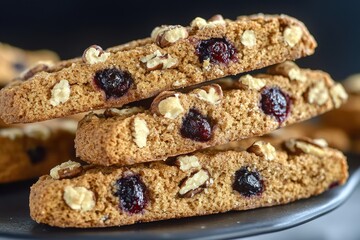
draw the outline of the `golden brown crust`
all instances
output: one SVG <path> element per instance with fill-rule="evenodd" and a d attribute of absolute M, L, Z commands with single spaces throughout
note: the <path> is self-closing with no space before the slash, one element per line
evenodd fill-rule
<path fill-rule="evenodd" d="M 79 125 L 75 141 L 77 155 L 86 162 L 104 165 L 127 165 L 140 162 L 152 161 L 156 159 L 164 159 L 168 157 L 191 152 L 200 149 L 246 138 L 266 134 L 282 126 L 305 120 L 334 108 L 334 103 L 329 95 L 321 104 L 317 102 L 309 103 L 308 94 L 309 90 L 315 88 L 318 83 L 322 83 L 321 91 L 326 93 L 336 85 L 326 72 L 303 69 L 298 72 L 305 77 L 306 81 L 291 80 L 283 75 L 260 74 L 253 77 L 249 76 L 241 77 L 242 82 L 241 87 L 246 83 L 252 83 L 245 89 L 237 89 L 238 84 L 234 84 L 233 89 L 223 90 L 223 95 L 218 103 L 213 101 L 214 95 L 210 94 L 206 95 L 199 93 L 200 89 L 196 89 L 187 94 L 177 93 L 177 99 L 173 97 L 165 104 L 160 105 L 158 100 L 163 100 L 162 94 L 154 100 L 162 110 L 162 114 L 152 106 L 153 112 L 148 111 L 127 116 L 102 117 L 91 114 L 84 118 Z M 180 133 L 183 118 L 191 108 L 196 108 L 201 114 L 209 117 L 214 124 L 211 140 L 205 142 L 194 141 L 188 138 L 183 138 Z M 286 120 L 281 124 L 273 117 L 265 114 L 260 106 L 261 92 L 268 87 L 279 87 L 284 93 L 288 94 L 291 100 L 290 112 Z M 133 122 L 135 118 L 143 120 L 146 124 L 148 135 L 144 134 L 147 144 L 139 147 L 134 141 L 134 135 Z M 168 108 L 168 116 L 164 109 Z M 258 86 L 263 86 L 258 91 Z"/>
<path fill-rule="evenodd" d="M 316 46 L 316 42 L 301 22 L 290 17 L 282 15 L 266 16 L 254 18 L 250 17 L 235 21 L 225 20 L 225 25 L 217 25 L 196 30 L 196 28 L 189 28 L 189 37 L 182 39 L 170 46 L 161 48 L 149 38 L 132 42 L 123 46 L 115 47 L 108 50 L 110 54 L 106 61 L 90 65 L 79 59 L 75 59 L 61 62 L 48 70 L 37 73 L 31 78 L 26 81 L 8 87 L 0 92 L 0 116 L 6 123 L 31 122 L 59 117 L 101 108 L 117 106 L 153 96 L 162 91 L 187 86 L 222 77 L 261 68 L 288 60 L 292 60 L 312 54 Z M 93 82 L 95 72 L 110 67 L 115 67 L 129 72 L 134 80 L 134 86 L 123 96 L 117 99 L 106 100 L 104 92 L 96 88 Z M 232 43 L 238 51 L 236 55 L 238 61 L 232 61 L 228 65 L 220 64 L 212 64 L 204 65 L 200 63 L 199 58 L 196 54 L 195 48 L 199 40 L 224 37 Z M 149 70 L 140 60 L 157 51 L 166 54 L 177 60 L 177 65 L 167 69 Z M 68 100 L 55 107 L 50 102 L 52 88 L 63 78 L 69 82 L 71 93 Z M 242 39 L 243 32 L 252 30 L 256 37 L 256 45 L 250 47 L 246 41 Z M 295 34 L 285 34 L 285 29 L 295 27 L 294 33 L 301 34 L 300 38 Z"/>
<path fill-rule="evenodd" d="M 38 222 L 60 227 L 102 227 L 126 225 L 138 222 L 144 222 L 192 216 L 204 215 L 235 210 L 243 210 L 282 204 L 319 194 L 337 184 L 343 184 L 348 176 L 346 158 L 341 152 L 325 147 L 323 157 L 309 154 L 289 155 L 283 151 L 276 151 L 276 158 L 270 161 L 253 153 L 232 151 L 205 153 L 198 152 L 191 155 L 197 157 L 201 168 L 208 172 L 212 181 L 205 189 L 191 197 L 180 197 L 179 192 L 183 181 L 197 170 L 192 169 L 183 171 L 176 165 L 168 165 L 164 162 L 153 162 L 149 164 L 139 164 L 127 167 L 90 167 L 79 176 L 71 179 L 54 180 L 49 175 L 41 177 L 39 181 L 32 186 L 30 196 L 30 213 L 32 218 Z M 121 209 L 119 203 L 119 198 L 114 195 L 115 181 L 130 172 L 138 176 L 146 186 L 149 201 L 142 213 L 130 214 Z M 245 166 L 252 171 L 258 171 L 263 181 L 265 190 L 261 194 L 250 197 L 244 197 L 232 188 L 235 172 Z M 69 186 L 76 188 L 81 188 L 91 194 L 94 198 L 87 198 L 91 203 L 86 211 L 73 210 L 64 199 L 64 189 Z"/>

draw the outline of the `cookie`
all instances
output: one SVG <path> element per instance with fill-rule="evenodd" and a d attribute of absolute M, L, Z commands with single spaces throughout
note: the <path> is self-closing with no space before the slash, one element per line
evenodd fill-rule
<path fill-rule="evenodd" d="M 124 167 L 79 166 L 69 162 L 52 170 L 50 175 L 43 176 L 31 187 L 30 200 L 30 215 L 37 222 L 59 227 L 76 227 L 80 228 L 117 226 L 168 219 L 211 214 L 233 210 L 244 210 L 283 204 L 319 194 L 337 185 L 343 184 L 348 176 L 346 158 L 341 152 L 321 145 L 310 140 L 303 140 L 291 139 L 285 143 L 287 151 L 277 150 L 270 144 L 262 141 L 255 142 L 247 151 L 199 152 L 188 155 L 180 156 L 167 162 L 161 161 Z M 64 172 L 68 172 L 67 176 L 62 177 Z"/>
<path fill-rule="evenodd" d="M 219 15 L 207 21 L 201 18 L 195 18 L 187 28 L 179 25 L 156 27 L 152 33 L 152 37 L 109 49 L 104 51 L 101 47 L 94 45 L 85 50 L 82 58 L 64 61 L 52 67 L 41 65 L 29 70 L 25 77 L 4 89 L 0 93 L 0 117 L 7 123 L 32 122 L 70 115 L 81 112 L 110 107 L 119 107 L 129 103 L 154 96 L 163 91 L 194 85 L 203 82 L 260 68 L 288 60 L 292 60 L 312 54 L 316 46 L 316 42 L 302 23 L 296 19 L 283 15 L 259 15 L 239 17 L 236 21 L 225 20 Z"/>
<path fill-rule="evenodd" d="M 76 122 L 67 120 L 59 120 L 54 122 L 34 124 L 30 124 L 22 127 L 15 127 L 0 129 L 0 183 L 7 183 L 34 178 L 46 174 L 53 167 L 63 162 L 74 158 L 75 154 L 73 141 L 75 136 Z"/>
<path fill-rule="evenodd" d="M 76 133 L 75 144 L 77 156 L 86 162 L 102 165 L 128 165 L 136 163 L 164 159 L 170 157 L 195 151 L 195 150 L 239 140 L 246 138 L 263 135 L 281 127 L 310 118 L 330 110 L 345 101 L 347 96 L 341 85 L 334 82 L 328 74 L 321 71 L 301 69 L 292 62 L 286 62 L 269 68 L 268 74 L 248 75 L 240 77 L 239 81 L 232 82 L 232 87 L 226 86 L 227 90 L 223 90 L 220 85 L 214 84 L 195 89 L 188 93 L 172 92 L 163 92 L 154 99 L 149 110 L 145 110 L 137 107 L 120 109 L 108 109 L 102 115 L 96 114 L 89 114 L 80 123 Z"/>
<path fill-rule="evenodd" d="M 351 150 L 351 140 L 347 133 L 343 129 L 335 127 L 324 126 L 324 125 L 310 120 L 310 121 L 299 123 L 276 130 L 264 136 L 266 139 L 272 143 L 275 141 L 280 141 L 292 137 L 292 138 L 307 137 L 317 139 L 324 139 L 328 143 L 330 147 L 343 151 L 347 151 Z"/>
<path fill-rule="evenodd" d="M 55 62 L 59 60 L 58 56 L 53 52 L 48 50 L 28 51 L 0 42 L 0 86 L 3 87 L 12 80 L 17 77 L 24 71 L 35 64 L 40 61 L 48 61 Z"/>
<path fill-rule="evenodd" d="M 324 125 L 340 128 L 348 133 L 350 137 L 360 137 L 360 74 L 356 74 L 351 76 L 344 81 L 344 86 L 346 90 L 349 94 L 349 98 L 346 104 L 345 104 L 340 108 L 334 111 L 328 113 L 321 117 L 321 120 Z"/>

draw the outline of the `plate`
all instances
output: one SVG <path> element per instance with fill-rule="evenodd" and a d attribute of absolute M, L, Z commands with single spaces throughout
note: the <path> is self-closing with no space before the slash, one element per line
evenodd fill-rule
<path fill-rule="evenodd" d="M 344 185 L 330 190 L 318 196 L 294 202 L 286 205 L 236 212 L 231 212 L 206 216 L 170 220 L 137 224 L 129 226 L 98 229 L 62 229 L 36 223 L 30 219 L 28 203 L 29 188 L 33 182 L 31 181 L 0 186 L 0 237 L 36 239 L 41 238 L 49 238 L 82 239 L 174 239 L 223 239 L 250 236 L 282 230 L 302 224 L 325 214 L 335 209 L 347 200 L 360 181 L 360 155 L 348 154 L 348 159 L 350 176 L 348 182 Z"/>

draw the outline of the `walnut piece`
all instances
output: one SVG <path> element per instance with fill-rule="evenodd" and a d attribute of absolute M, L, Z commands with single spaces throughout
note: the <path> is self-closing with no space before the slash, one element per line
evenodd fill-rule
<path fill-rule="evenodd" d="M 210 103 L 215 105 L 220 103 L 223 97 L 223 92 L 221 86 L 217 84 L 213 84 L 211 85 L 205 86 L 201 88 L 197 89 L 195 89 L 191 95 L 196 97 L 202 100 Z"/>
<path fill-rule="evenodd" d="M 104 62 L 107 60 L 110 55 L 110 53 L 103 50 L 100 46 L 96 45 L 92 45 L 84 51 L 82 58 L 84 62 L 91 65 L 94 64 Z"/>
<path fill-rule="evenodd" d="M 155 51 L 155 52 L 144 57 L 139 60 L 143 63 L 144 63 L 148 71 L 149 70 L 166 69 L 173 68 L 177 66 L 178 62 L 176 58 L 172 58 L 169 54 L 163 54 L 158 50 Z"/>
<path fill-rule="evenodd" d="M 241 36 L 241 38 L 240 40 L 242 44 L 246 47 L 251 48 L 255 46 L 256 44 L 256 36 L 253 30 L 245 30 Z"/>
<path fill-rule="evenodd" d="M 207 170 L 201 169 L 190 176 L 184 180 L 180 188 L 179 192 L 179 196 L 182 197 L 190 198 L 194 196 L 196 194 L 202 192 L 205 188 L 209 186 L 213 183 L 213 179 L 211 178 L 209 173 Z"/>
<path fill-rule="evenodd" d="M 175 80 L 177 81 L 173 82 L 172 86 L 175 87 L 180 87 L 187 84 L 187 80 L 185 79 L 181 79 L 179 80 Z"/>
<path fill-rule="evenodd" d="M 190 156 L 181 156 L 177 157 L 175 164 L 179 166 L 180 170 L 181 170 L 184 172 L 185 172 L 191 169 L 196 169 L 201 167 L 201 166 L 197 157 L 193 155 L 188 155 Z"/>
<path fill-rule="evenodd" d="M 286 27 L 283 33 L 283 36 L 285 41 L 290 47 L 294 47 L 301 39 L 303 34 L 301 27 L 297 26 L 288 26 L 290 27 Z"/>
<path fill-rule="evenodd" d="M 248 74 L 245 75 L 240 77 L 236 85 L 241 89 L 259 90 L 265 86 L 266 85 L 266 81 L 263 79 L 259 78 L 255 78 Z"/>
<path fill-rule="evenodd" d="M 205 19 L 198 17 L 195 18 L 190 24 L 191 27 L 196 29 L 213 28 L 219 26 L 224 26 L 227 24 L 221 15 L 216 15 L 212 17 L 207 21 Z"/>
<path fill-rule="evenodd" d="M 71 92 L 69 83 L 67 80 L 63 79 L 61 81 L 54 85 L 54 86 L 52 90 L 51 91 L 51 97 L 49 101 L 52 106 L 57 106 L 62 103 L 66 102 L 70 97 L 70 92 Z"/>
<path fill-rule="evenodd" d="M 312 85 L 308 90 L 306 94 L 307 99 L 308 103 L 312 104 L 316 104 L 320 106 L 324 104 L 328 101 L 329 97 L 329 92 L 323 81 L 318 81 Z"/>
<path fill-rule="evenodd" d="M 88 211 L 94 208 L 95 204 L 95 200 L 94 193 L 84 187 L 80 187 L 66 186 L 64 190 L 63 198 L 65 202 L 71 209 L 76 210 L 84 211 Z"/>
<path fill-rule="evenodd" d="M 339 83 L 336 84 L 330 88 L 330 95 L 334 104 L 335 108 L 339 108 L 348 98 L 348 95 L 345 90 L 343 86 Z"/>
<path fill-rule="evenodd" d="M 150 108 L 151 112 L 162 115 L 166 118 L 173 119 L 177 118 L 180 114 L 184 112 L 184 108 L 182 106 L 179 98 L 179 94 L 172 92 L 163 92 L 157 96 L 153 101 Z"/>
<path fill-rule="evenodd" d="M 133 133 L 132 131 L 133 140 L 138 147 L 141 148 L 145 147 L 147 143 L 147 138 L 150 132 L 148 127 L 146 121 L 138 117 L 135 117 L 133 121 L 133 127 L 132 125 Z"/>
<path fill-rule="evenodd" d="M 294 62 L 290 61 L 285 61 L 285 62 L 278 64 L 275 65 L 269 68 L 268 68 L 267 72 L 270 74 L 277 75 L 281 75 L 287 77 L 291 80 L 293 80 L 301 82 L 305 82 L 307 79 L 306 75 L 301 71 L 301 70 Z"/>
<path fill-rule="evenodd" d="M 293 154 L 298 155 L 302 153 L 310 154 L 316 156 L 321 157 L 325 156 L 324 146 L 324 142 L 322 141 L 319 145 L 319 141 L 315 141 L 311 139 L 305 138 L 299 138 L 297 139 L 293 138 L 284 142 L 285 149 L 290 153 Z"/>
<path fill-rule="evenodd" d="M 188 37 L 188 33 L 186 28 L 180 25 L 172 25 L 170 26 L 163 26 L 155 28 L 152 32 L 151 37 L 153 38 L 157 45 L 161 47 L 161 48 L 169 46 L 173 44 L 182 39 L 186 39 Z"/>
<path fill-rule="evenodd" d="M 81 173 L 83 169 L 80 163 L 73 161 L 70 160 L 68 161 L 56 166 L 50 170 L 50 175 L 53 179 L 60 180 L 58 179 L 72 178 L 77 176 Z"/>
<path fill-rule="evenodd" d="M 265 160 L 269 160 L 270 161 L 275 159 L 277 155 L 276 152 L 276 150 L 270 143 L 262 141 L 257 141 L 251 145 L 247 150 L 248 152 L 253 153 L 258 156 L 260 157 L 264 157 Z"/>

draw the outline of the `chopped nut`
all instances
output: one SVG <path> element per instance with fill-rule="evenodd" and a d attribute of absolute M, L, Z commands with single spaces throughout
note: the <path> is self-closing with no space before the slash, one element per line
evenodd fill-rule
<path fill-rule="evenodd" d="M 240 78 L 236 85 L 241 89 L 259 90 L 265 86 L 266 85 L 266 81 L 263 79 L 259 78 L 255 78 L 248 74 L 245 75 L 240 77 Z"/>
<path fill-rule="evenodd" d="M 198 17 L 197 17 L 191 22 L 190 26 L 193 28 L 199 29 L 208 28 L 212 28 L 220 25 L 225 26 L 226 23 L 221 15 L 216 15 L 212 17 L 207 21 L 205 19 Z"/>
<path fill-rule="evenodd" d="M 40 61 L 35 64 L 35 65 L 31 67 L 27 70 L 25 70 L 22 74 L 21 72 L 20 79 L 24 81 L 25 81 L 34 76 L 36 73 L 49 70 L 54 64 L 52 61 Z"/>
<path fill-rule="evenodd" d="M 210 59 L 205 59 L 203 62 L 202 66 L 204 70 L 209 71 L 211 66 L 210 61 Z"/>
<path fill-rule="evenodd" d="M 251 145 L 247 150 L 248 152 L 253 153 L 258 156 L 260 157 L 264 157 L 265 160 L 269 160 L 270 161 L 275 159 L 276 157 L 276 150 L 270 143 L 262 141 L 257 141 Z"/>
<path fill-rule="evenodd" d="M 3 128 L 5 129 L 0 129 L 0 137 L 2 137 L 7 138 L 11 140 L 15 140 L 15 139 L 23 136 L 24 134 L 23 130 L 19 128 Z"/>
<path fill-rule="evenodd" d="M 255 34 L 253 30 L 245 30 L 241 36 L 241 43 L 245 46 L 251 48 L 256 45 L 256 38 Z"/>
<path fill-rule="evenodd" d="M 140 59 L 141 62 L 145 64 L 147 69 L 149 70 L 164 69 L 173 68 L 177 66 L 178 62 L 176 58 L 172 58 L 169 54 L 164 54 L 164 55 L 158 50 L 155 51 L 155 52 L 144 57 Z"/>
<path fill-rule="evenodd" d="M 104 112 L 104 116 L 107 118 L 113 117 L 116 116 L 123 116 L 125 117 L 133 115 L 139 113 L 144 112 L 144 109 L 141 107 L 129 107 L 127 108 L 118 109 L 116 108 L 110 108 L 105 110 Z"/>
<path fill-rule="evenodd" d="M 296 26 L 290 26 L 285 29 L 283 34 L 285 42 L 291 47 L 293 47 L 301 40 L 303 32 L 301 28 L 302 27 Z"/>
<path fill-rule="evenodd" d="M 179 94 L 177 94 L 173 92 L 163 92 L 157 96 L 152 103 L 151 108 L 150 108 L 152 112 L 163 115 L 165 117 L 170 119 L 174 119 L 184 112 L 184 108 L 183 108 L 179 99 Z"/>
<path fill-rule="evenodd" d="M 184 180 L 180 188 L 179 192 L 179 196 L 182 197 L 190 198 L 194 196 L 196 194 L 201 192 L 207 187 L 211 185 L 213 181 L 210 177 L 209 171 L 202 169 L 193 174 L 189 177 Z"/>
<path fill-rule="evenodd" d="M 326 140 L 321 138 L 317 139 L 313 139 L 312 141 L 317 145 L 324 148 L 329 146 L 328 145 L 328 144 Z"/>
<path fill-rule="evenodd" d="M 339 108 L 348 98 L 348 96 L 345 90 L 341 84 L 339 83 L 336 84 L 330 88 L 330 94 L 334 104 L 335 108 Z"/>
<path fill-rule="evenodd" d="M 301 70 L 294 62 L 290 61 L 286 61 L 280 64 L 277 64 L 269 68 L 267 72 L 270 74 L 274 74 L 275 75 L 279 74 L 289 78 L 290 80 L 294 80 L 302 82 L 305 82 L 307 79 L 306 75 L 301 71 Z"/>
<path fill-rule="evenodd" d="M 84 187 L 80 187 L 66 186 L 64 189 L 63 199 L 70 208 L 74 210 L 88 211 L 94 208 L 95 204 L 95 200 L 94 193 Z"/>
<path fill-rule="evenodd" d="M 51 130 L 46 126 L 38 124 L 33 124 L 29 125 L 26 125 L 23 130 L 26 136 L 27 135 L 29 137 L 42 140 L 48 140 L 51 135 Z"/>
<path fill-rule="evenodd" d="M 293 139 L 295 138 L 285 141 L 284 144 L 285 148 L 289 153 L 298 155 L 302 153 L 311 154 L 319 157 L 323 157 L 325 155 L 325 151 L 323 149 L 323 145 L 319 145 L 318 141 L 315 141 L 307 138 L 297 139 Z M 322 143 L 320 143 L 320 144 L 324 144 Z"/>
<path fill-rule="evenodd" d="M 201 166 L 199 162 L 197 157 L 193 155 L 189 156 L 181 156 L 177 157 L 176 162 L 175 162 L 183 172 L 185 172 L 191 169 L 195 168 L 200 168 Z"/>
<path fill-rule="evenodd" d="M 146 146 L 147 142 L 147 138 L 150 132 L 147 126 L 147 124 L 145 120 L 138 118 L 140 117 L 135 117 L 133 121 L 133 133 L 132 131 L 133 140 L 139 148 L 142 148 Z"/>
<path fill-rule="evenodd" d="M 223 94 L 221 86 L 217 84 L 213 84 L 211 85 L 205 86 L 201 88 L 197 89 L 195 89 L 191 95 L 215 105 L 220 103 L 223 96 Z"/>
<path fill-rule="evenodd" d="M 151 36 L 153 38 L 157 45 L 163 48 L 171 45 L 182 39 L 186 39 L 188 37 L 188 33 L 186 28 L 180 25 L 173 25 L 171 26 L 163 26 L 155 28 L 152 33 Z"/>
<path fill-rule="evenodd" d="M 191 27 L 200 29 L 204 28 L 207 24 L 207 21 L 204 19 L 200 17 L 196 17 L 190 24 Z"/>
<path fill-rule="evenodd" d="M 329 94 L 328 90 L 323 81 L 318 81 L 312 85 L 308 90 L 306 94 L 307 99 L 308 103 L 313 104 L 315 103 L 316 104 L 320 106 L 324 104 L 328 101 L 329 97 Z"/>
<path fill-rule="evenodd" d="M 70 178 L 78 176 L 82 171 L 83 168 L 82 167 L 80 163 L 73 161 L 70 160 L 68 161 L 56 166 L 50 170 L 50 175 L 52 178 L 57 180 L 66 178 Z"/>
<path fill-rule="evenodd" d="M 51 91 L 51 97 L 49 101 L 52 106 L 57 106 L 60 104 L 65 102 L 69 99 L 70 95 L 70 86 L 68 81 L 64 79 L 59 82 L 60 83 L 55 84 L 55 85 Z"/>
<path fill-rule="evenodd" d="M 110 55 L 110 53 L 109 52 L 105 52 L 100 46 L 96 45 L 92 45 L 84 51 L 82 58 L 84 62 L 91 65 L 94 64 L 104 62 L 107 60 Z"/>

